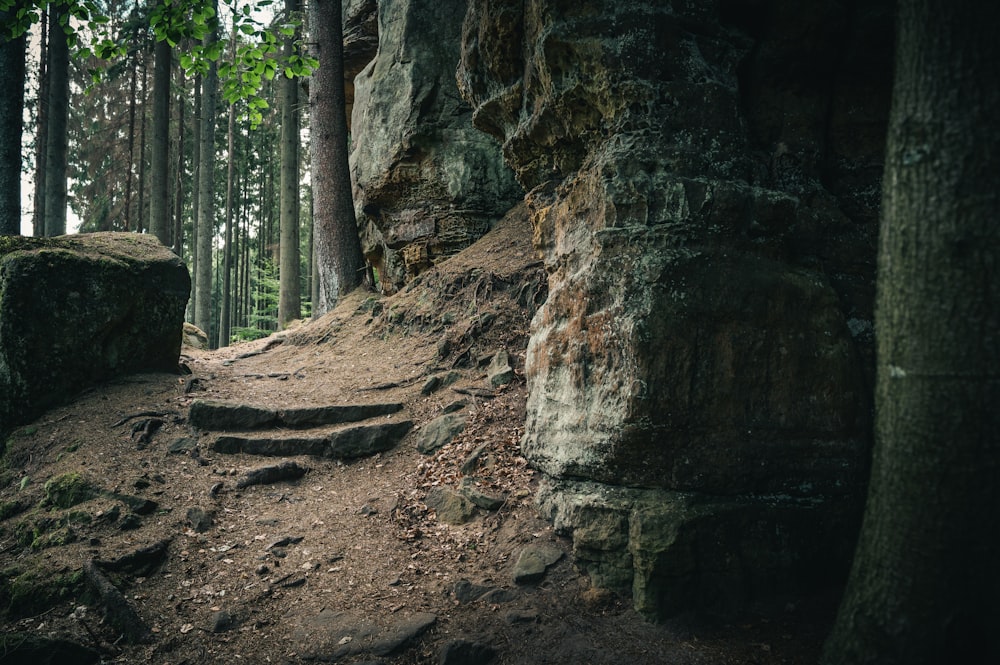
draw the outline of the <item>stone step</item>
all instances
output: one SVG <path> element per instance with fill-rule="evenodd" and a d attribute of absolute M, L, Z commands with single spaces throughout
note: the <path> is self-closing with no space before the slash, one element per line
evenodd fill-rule
<path fill-rule="evenodd" d="M 368 456 L 395 448 L 413 426 L 413 421 L 405 420 L 344 428 L 323 435 L 309 436 L 267 436 L 221 435 L 211 443 L 210 448 L 215 452 L 229 454 L 242 453 L 269 456 L 289 456 L 304 455 L 340 459 L 347 459 Z"/>
<path fill-rule="evenodd" d="M 194 428 L 207 431 L 249 431 L 276 427 L 307 428 L 361 421 L 371 418 L 395 413 L 403 409 L 402 403 L 381 403 L 273 409 L 246 404 L 213 400 L 195 400 L 189 408 L 189 424 Z"/>

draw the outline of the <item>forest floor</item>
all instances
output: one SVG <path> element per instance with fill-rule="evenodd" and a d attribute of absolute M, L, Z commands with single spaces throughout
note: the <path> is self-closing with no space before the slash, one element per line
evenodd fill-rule
<path fill-rule="evenodd" d="M 832 615 L 830 602 L 802 602 L 770 616 L 747 616 L 735 622 L 707 622 L 690 618 L 652 625 L 633 612 L 629 600 L 596 591 L 573 565 L 570 543 L 537 514 L 533 501 L 538 478 L 519 453 L 525 406 L 523 367 L 530 316 L 545 297 L 545 272 L 530 248 L 530 229 L 523 214 L 514 214 L 471 248 L 432 269 L 393 297 L 356 291 L 328 316 L 270 338 L 209 352 L 184 347 L 181 361 L 191 374 L 130 376 L 92 389 L 14 433 L 5 451 L 0 516 L 0 663 L 88 662 L 87 657 L 33 656 L 23 660 L 29 637 L 64 638 L 98 653 L 102 662 L 163 664 L 344 662 L 397 664 L 428 663 L 520 663 L 803 665 L 815 663 Z M 300 455 L 283 458 L 214 452 L 215 433 L 192 431 L 187 417 L 193 400 L 227 400 L 275 409 L 340 404 L 401 402 L 403 410 L 378 421 L 412 420 L 415 426 L 396 448 L 352 461 Z M 478 509 L 465 525 L 443 524 L 425 502 L 434 487 L 458 488 L 464 478 L 505 503 L 497 510 Z M 466 428 L 444 447 L 425 455 L 415 445 L 430 422 L 450 408 L 467 416 Z M 511 572 L 522 550 L 542 544 L 564 553 L 538 582 L 517 584 Z M 239 486 L 248 471 L 286 461 L 308 470 L 300 479 Z M 509 352 L 514 381 L 494 390 L 486 379 L 485 364 L 501 348 Z M 455 381 L 432 391 L 424 384 L 433 375 Z M 303 433 L 275 430 L 271 436 Z"/>

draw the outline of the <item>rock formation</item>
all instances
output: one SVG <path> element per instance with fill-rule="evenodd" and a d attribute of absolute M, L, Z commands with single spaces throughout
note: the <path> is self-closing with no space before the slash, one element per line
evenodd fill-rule
<path fill-rule="evenodd" d="M 356 207 L 366 256 L 378 272 L 383 290 L 391 292 L 434 263 L 465 248 L 483 234 L 524 195 L 502 158 L 495 139 L 476 130 L 471 124 L 472 108 L 459 96 L 454 75 L 460 52 L 461 29 L 466 0 L 405 0 L 378 3 L 378 54 L 354 80 L 351 165 Z M 364 15 L 361 2 L 350 2 L 347 25 L 371 25 L 353 17 Z"/>
<path fill-rule="evenodd" d="M 190 279 L 184 263 L 150 235 L 98 233 L 40 239 L 16 237 L 0 238 L 0 434 L 35 417 L 88 386 L 120 374 L 142 371 L 177 371 L 184 311 L 190 289 Z"/>
<path fill-rule="evenodd" d="M 655 618 L 688 608 L 728 614 L 765 597 L 830 579 L 849 559 L 870 442 L 873 283 L 882 153 L 890 87 L 892 31 L 891 5 L 760 0 L 751 3 L 612 0 L 470 0 L 464 25 L 458 87 L 473 106 L 474 125 L 499 140 L 533 211 L 534 241 L 549 268 L 549 299 L 535 317 L 526 365 L 529 391 L 524 453 L 549 479 L 540 501 L 559 529 L 572 536 L 577 561 L 597 584 L 631 593 L 637 609 Z"/>

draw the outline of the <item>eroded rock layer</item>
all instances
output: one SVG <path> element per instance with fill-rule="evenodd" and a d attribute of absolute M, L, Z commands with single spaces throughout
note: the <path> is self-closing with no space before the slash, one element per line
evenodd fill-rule
<path fill-rule="evenodd" d="M 524 195 L 504 161 L 495 139 L 476 130 L 471 124 L 472 108 L 457 94 L 454 73 L 459 57 L 462 20 L 466 4 L 464 0 L 406 0 L 378 3 L 378 54 L 354 80 L 351 169 L 358 217 L 366 256 L 377 269 L 383 289 L 390 293 L 434 263 L 469 246 Z"/>
<path fill-rule="evenodd" d="M 459 88 L 473 106 L 474 125 L 501 141 L 504 156 L 529 194 L 536 246 L 549 268 L 549 299 L 535 317 L 526 365 L 529 393 L 524 452 L 551 480 L 541 502 L 563 532 L 573 534 L 578 559 L 600 585 L 632 591 L 638 609 L 659 617 L 690 605 L 726 613 L 785 588 L 802 589 L 819 570 L 842 569 L 850 553 L 855 514 L 870 444 L 873 283 L 882 153 L 890 87 L 891 11 L 887 3 L 759 1 L 750 3 L 612 0 L 471 0 L 464 25 Z"/>

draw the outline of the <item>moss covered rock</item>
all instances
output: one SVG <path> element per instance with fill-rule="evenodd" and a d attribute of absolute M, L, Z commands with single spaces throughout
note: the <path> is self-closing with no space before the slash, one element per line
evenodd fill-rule
<path fill-rule="evenodd" d="M 47 238 L 0 238 L 0 434 L 32 419 L 90 385 L 118 375 L 141 371 L 176 371 L 180 349 L 184 309 L 191 289 L 188 271 L 180 259 L 150 236 L 118 233 L 99 233 Z"/>

